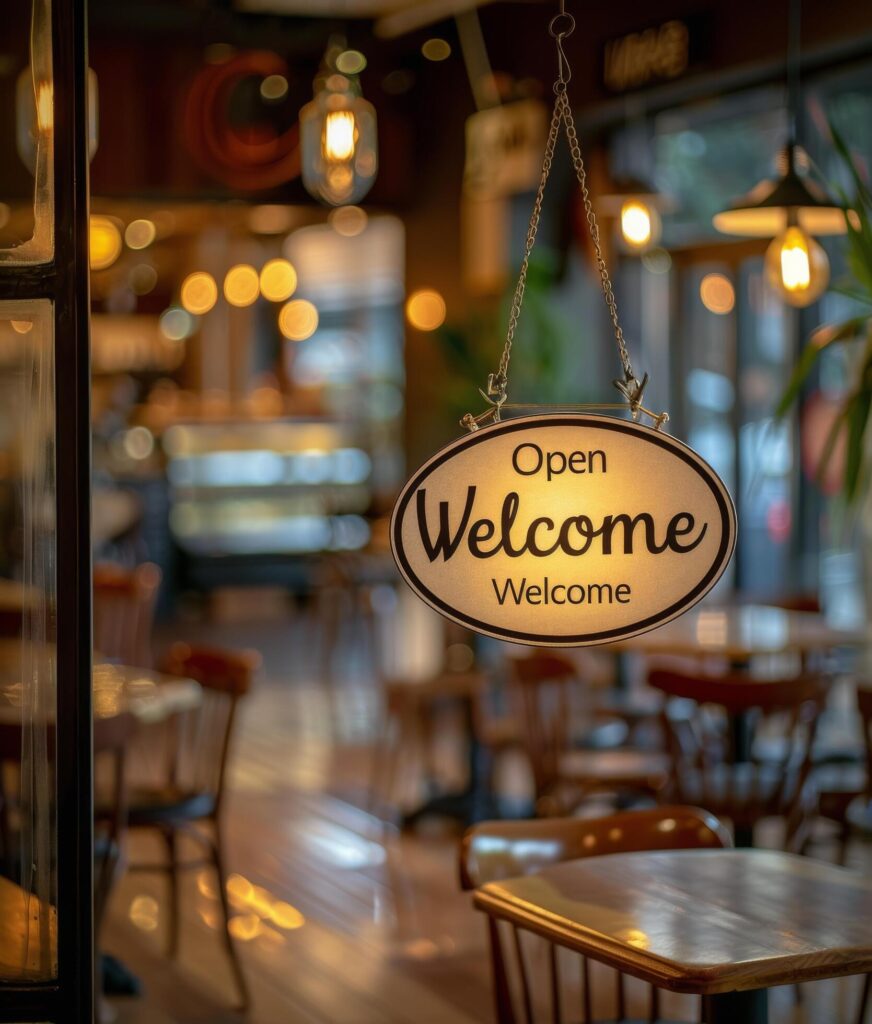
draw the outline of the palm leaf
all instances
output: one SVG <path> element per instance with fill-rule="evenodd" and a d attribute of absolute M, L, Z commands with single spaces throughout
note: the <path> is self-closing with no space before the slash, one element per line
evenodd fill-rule
<path fill-rule="evenodd" d="M 853 317 L 828 329 L 821 328 L 816 334 L 816 338 L 809 342 L 803 350 L 775 410 L 775 419 L 782 419 L 798 399 L 804 385 L 821 353 L 833 343 L 855 339 L 864 328 L 868 321 L 868 317 Z"/>

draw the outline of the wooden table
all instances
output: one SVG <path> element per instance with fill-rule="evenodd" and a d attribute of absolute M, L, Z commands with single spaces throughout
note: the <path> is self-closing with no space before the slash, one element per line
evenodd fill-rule
<path fill-rule="evenodd" d="M 103 663 L 94 665 L 93 674 L 94 687 L 93 696 L 95 717 L 102 718 L 129 711 L 142 725 L 153 724 L 198 707 L 202 700 L 202 688 L 195 680 L 176 677 L 146 669 Z"/>
<path fill-rule="evenodd" d="M 462 791 L 434 795 L 403 816 L 403 825 L 410 828 L 428 816 L 453 818 L 465 825 L 485 817 L 495 816 L 497 812 L 491 803 L 482 776 L 481 751 L 475 726 L 475 701 L 487 683 L 488 676 L 479 670 L 453 672 L 446 671 L 424 679 L 392 680 L 385 683 L 384 692 L 388 708 L 397 715 L 428 713 L 429 707 L 439 700 L 454 701 L 461 707 L 468 746 L 468 778 L 466 786 Z"/>
<path fill-rule="evenodd" d="M 150 670 L 98 662 L 93 669 L 93 704 L 95 717 L 106 718 L 129 712 L 143 725 L 164 721 L 172 716 L 198 707 L 202 699 L 202 689 L 196 681 L 167 675 Z M 20 719 L 23 695 L 21 681 L 21 644 L 0 640 L 0 722 Z M 43 653 L 48 653 L 52 650 L 47 647 Z"/>
<path fill-rule="evenodd" d="M 697 606 L 678 618 L 654 630 L 609 646 L 616 651 L 693 656 L 720 656 L 737 663 L 746 662 L 755 656 L 794 653 L 805 655 L 841 647 L 859 647 L 869 642 L 869 635 L 864 631 L 840 629 L 829 625 L 823 616 L 812 612 L 788 611 L 777 607 L 761 605 L 731 605 L 721 606 Z"/>
<path fill-rule="evenodd" d="M 531 876 L 486 885 L 475 892 L 476 908 L 664 989 L 703 995 L 706 1024 L 764 1024 L 767 1020 L 767 987 L 872 971 L 872 879 L 812 859 L 763 850 L 695 850 L 620 854 L 566 862 Z"/>

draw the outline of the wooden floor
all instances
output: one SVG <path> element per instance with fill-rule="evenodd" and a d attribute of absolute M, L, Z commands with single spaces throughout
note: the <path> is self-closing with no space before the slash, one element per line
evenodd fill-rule
<path fill-rule="evenodd" d="M 492 1020 L 483 923 L 456 884 L 456 835 L 449 832 L 401 835 L 363 812 L 379 706 L 378 693 L 352 651 L 335 661 L 336 689 L 332 698 L 318 682 L 324 669 L 306 624 L 275 621 L 254 626 L 179 624 L 166 635 L 258 647 L 265 655 L 265 672 L 244 710 L 232 772 L 226 835 L 235 931 L 254 996 L 248 1019 L 257 1024 L 387 1024 L 469 1024 Z M 144 985 L 143 997 L 110 1001 L 119 1024 L 238 1021 L 230 973 L 218 933 L 219 918 L 214 878 L 192 869 L 184 883 L 181 949 L 175 962 L 163 956 L 166 923 L 163 879 L 145 874 L 126 874 L 114 894 L 102 944 L 138 974 Z M 770 998 L 773 1024 L 854 1024 L 859 979 L 805 985 L 799 1006 L 792 990 L 774 990 Z M 698 1001 L 687 997 L 667 997 L 663 1009 L 677 1020 L 698 1021 Z M 850 854 L 855 866 L 872 864 L 868 849 L 855 845 Z M 135 839 L 130 856 L 140 859 L 160 855 Z M 614 1015 L 607 1000 L 597 1010 L 598 1020 Z M 645 1016 L 640 990 L 638 1016 Z"/>

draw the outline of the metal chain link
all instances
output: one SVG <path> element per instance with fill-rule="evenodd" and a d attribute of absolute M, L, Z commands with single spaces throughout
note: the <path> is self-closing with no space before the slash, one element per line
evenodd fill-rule
<path fill-rule="evenodd" d="M 507 385 L 508 366 L 525 290 L 530 257 L 536 240 L 545 190 L 550 173 L 562 117 L 559 102 L 555 101 L 544 155 L 542 170 L 527 231 L 523 258 L 511 306 L 508 324 L 506 341 L 499 365 L 498 373 L 489 382 L 488 390 L 490 394 L 504 396 Z"/>
<path fill-rule="evenodd" d="M 558 61 L 558 77 L 554 84 L 555 100 L 544 155 L 542 170 L 527 231 L 523 256 L 510 310 L 506 339 L 497 373 L 488 375 L 487 392 L 481 391 L 490 408 L 478 417 L 468 413 L 460 422 L 469 429 L 477 429 L 484 421 L 500 419 L 500 409 L 507 402 L 508 369 L 525 291 L 530 259 L 537 235 L 545 190 L 550 173 L 561 123 L 565 130 L 573 165 L 580 188 L 587 223 L 595 253 L 596 264 L 604 297 L 612 324 L 624 375 L 614 383 L 628 403 L 635 419 L 640 411 L 651 417 L 658 430 L 668 418 L 666 413 L 654 414 L 642 406 L 643 392 L 648 380 L 646 373 L 641 381 L 635 377 L 620 323 L 612 284 L 603 253 L 598 224 L 587 185 L 587 177 L 567 92 L 571 71 L 563 47 L 563 40 L 575 30 L 575 19 L 565 11 L 565 3 L 561 0 L 560 11 L 550 22 L 549 31 L 556 42 Z"/>
<path fill-rule="evenodd" d="M 557 90 L 557 107 L 561 109 L 572 161 L 580 188 L 587 222 L 594 250 L 603 293 L 612 323 L 626 383 L 636 382 L 618 315 L 617 306 L 609 273 L 603 255 L 598 224 L 590 197 L 586 179 L 586 170 L 584 165 L 570 104 L 565 87 Z"/>

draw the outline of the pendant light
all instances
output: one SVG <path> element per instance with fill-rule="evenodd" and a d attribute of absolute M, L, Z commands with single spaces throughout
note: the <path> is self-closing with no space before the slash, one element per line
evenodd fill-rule
<path fill-rule="evenodd" d="M 314 98 L 300 112 L 302 180 L 306 189 L 313 197 L 334 206 L 358 203 L 372 187 L 377 171 L 377 138 L 376 115 L 374 108 L 362 95 L 358 74 L 340 70 L 336 61 L 345 53 L 343 46 L 331 40 L 314 85 Z"/>
<path fill-rule="evenodd" d="M 598 210 L 605 216 L 614 218 L 617 224 L 622 246 L 629 251 L 641 253 L 656 245 L 660 238 L 662 227 L 660 215 L 669 205 L 665 197 L 639 180 L 632 178 L 615 179 L 608 193 L 600 197 L 596 204 Z"/>
<path fill-rule="evenodd" d="M 842 234 L 846 232 L 845 213 L 818 184 L 799 174 L 798 165 L 805 159 L 798 140 L 799 116 L 800 0 L 793 0 L 790 7 L 788 58 L 788 100 L 789 134 L 782 158 L 779 179 L 762 181 L 750 192 L 714 217 L 713 224 L 721 233 L 753 237 L 774 236 L 765 256 L 766 275 L 771 286 L 789 305 L 803 307 L 815 301 L 824 291 L 829 281 L 829 262 L 825 252 L 813 236 Z"/>
<path fill-rule="evenodd" d="M 619 245 L 627 252 L 642 254 L 658 244 L 662 231 L 661 214 L 672 210 L 676 207 L 673 199 L 659 192 L 647 182 L 630 175 L 612 177 L 611 186 L 596 201 L 597 211 L 614 221 Z M 628 97 L 625 103 L 625 127 L 631 146 L 640 134 L 645 134 L 645 109 L 635 100 Z"/>

